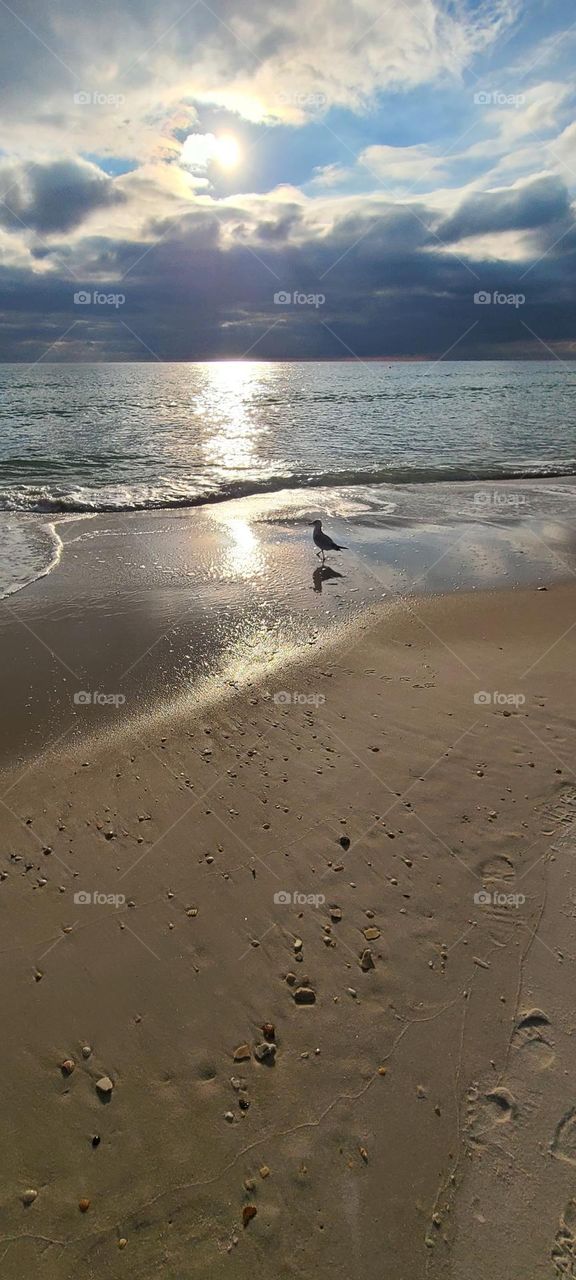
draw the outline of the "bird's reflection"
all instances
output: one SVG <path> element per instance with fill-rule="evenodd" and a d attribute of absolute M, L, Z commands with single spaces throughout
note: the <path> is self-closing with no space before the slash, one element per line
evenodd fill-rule
<path fill-rule="evenodd" d="M 313 573 L 313 590 L 317 593 L 321 593 L 323 588 L 323 583 L 329 580 L 342 578 L 345 576 L 328 565 L 324 564 L 317 567 Z"/>

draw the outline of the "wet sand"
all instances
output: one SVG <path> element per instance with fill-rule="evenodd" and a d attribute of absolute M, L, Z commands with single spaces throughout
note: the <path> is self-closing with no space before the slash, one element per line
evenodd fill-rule
<path fill-rule="evenodd" d="M 229 675 L 216 702 L 180 698 L 135 720 L 121 712 L 114 733 L 62 742 L 39 760 L 6 769 L 2 782 L 3 1023 L 10 1067 L 0 1101 L 5 1134 L 0 1251 L 5 1276 L 240 1276 L 493 1280 L 571 1274 L 576 1152 L 573 1013 L 573 864 L 576 595 L 573 585 L 373 602 L 367 612 L 307 585 L 306 608 L 291 615 L 293 642 Z M 73 650 L 85 613 L 79 589 L 76 624 L 67 630 L 75 602 L 61 578 L 62 597 L 46 596 L 45 619 Z M 107 607 L 85 619 L 90 650 L 105 660 L 115 611 L 124 630 L 127 601 L 109 591 Z M 332 609 L 340 629 L 310 631 L 310 606 Z M 160 587 L 153 607 L 161 635 L 165 604 Z"/>
<path fill-rule="evenodd" d="M 441 518 L 441 496 L 402 490 L 390 515 L 383 514 L 383 500 L 338 490 L 336 517 L 325 512 L 326 491 L 276 493 L 192 510 L 123 513 L 63 519 L 55 526 L 63 547 L 56 570 L 0 603 L 0 637 L 5 662 L 0 677 L 3 731 L 0 737 L 0 765 L 28 760 L 64 735 L 68 747 L 97 731 L 122 729 L 128 719 L 143 725 L 150 713 L 170 714 L 176 704 L 186 711 L 201 701 L 224 698 L 292 656 L 343 632 L 364 611 L 384 599 L 389 608 L 424 595 L 542 585 L 569 580 L 576 571 L 574 526 L 565 516 L 555 523 L 539 490 L 529 506 L 530 486 L 481 489 L 482 505 L 475 485 L 444 486 L 461 492 L 461 522 Z M 309 523 L 319 512 L 348 550 L 321 568 L 313 552 Z"/>

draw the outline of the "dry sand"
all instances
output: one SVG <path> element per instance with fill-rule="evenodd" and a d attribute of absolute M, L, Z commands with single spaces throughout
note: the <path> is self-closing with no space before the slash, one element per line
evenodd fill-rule
<path fill-rule="evenodd" d="M 573 1003 L 575 894 L 573 866 L 576 593 L 573 586 L 406 603 L 352 627 L 338 649 L 317 646 L 262 687 L 195 714 L 156 718 L 121 737 L 85 744 L 79 756 L 53 751 L 33 767 L 6 773 L 2 782 L 2 1023 L 5 1055 L 0 1108 L 3 1136 L 1 1260 L 8 1279 L 79 1277 L 340 1277 L 344 1280 L 535 1280 L 576 1273 L 570 1252 L 576 1217 L 576 1064 Z M 494 692 L 525 696 L 525 703 L 494 701 Z M 298 986 L 313 990 L 314 1003 L 296 1002 Z M 94 901 L 94 894 L 124 896 L 125 903 Z M 103 1076 L 114 1086 L 102 1099 L 96 1086 Z"/>

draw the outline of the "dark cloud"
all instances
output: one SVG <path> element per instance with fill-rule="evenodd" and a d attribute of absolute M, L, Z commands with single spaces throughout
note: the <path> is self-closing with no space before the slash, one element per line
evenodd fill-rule
<path fill-rule="evenodd" d="M 65 160 L 46 164 L 35 164 L 19 169 L 9 168 L 2 171 L 0 186 L 0 225 L 11 231 L 32 230 L 48 236 L 78 227 L 96 209 L 125 202 L 125 197 L 110 178 L 95 166 L 80 160 Z"/>
<path fill-rule="evenodd" d="M 51 243 L 52 274 L 39 279 L 5 269 L 0 280 L 0 334 L 4 359 L 40 359 L 50 346 L 47 359 L 143 359 L 180 360 L 250 356 L 267 359 L 359 358 L 412 356 L 476 358 L 510 354 L 548 358 L 547 347 L 565 343 L 573 331 L 573 300 L 565 282 L 574 276 L 576 244 L 567 237 L 539 260 L 516 262 L 462 260 L 442 246 L 435 232 L 437 216 L 432 209 L 382 205 L 364 218 L 348 216 L 319 231 L 307 222 L 309 206 L 287 212 L 281 204 L 258 202 L 252 210 L 239 206 L 194 207 L 184 218 L 149 223 L 147 240 L 121 240 L 87 236 L 72 247 L 65 239 Z M 96 279 L 102 292 L 119 292 L 126 298 L 121 307 L 76 305 L 73 294 L 80 288 L 92 289 Z M 275 303 L 275 293 L 323 294 L 324 302 Z M 266 234 L 284 218 L 297 240 Z M 500 299 L 487 305 L 474 301 L 480 290 Z M 73 265 L 74 279 L 64 276 L 64 263 Z M 505 300 L 512 294 L 525 298 L 517 305 Z"/>
<path fill-rule="evenodd" d="M 471 236 L 515 230 L 527 230 L 540 227 L 567 218 L 570 212 L 569 198 L 565 185 L 560 179 L 551 176 L 537 179 L 520 187 L 492 192 L 475 192 L 465 200 L 455 212 L 438 227 L 438 234 L 446 243 L 454 243 Z"/>

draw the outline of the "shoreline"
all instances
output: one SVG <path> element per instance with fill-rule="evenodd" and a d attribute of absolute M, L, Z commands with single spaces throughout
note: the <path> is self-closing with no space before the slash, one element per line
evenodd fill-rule
<path fill-rule="evenodd" d="M 404 513 L 386 514 L 366 496 L 360 505 L 343 496 L 329 526 L 350 549 L 322 568 L 310 543 L 309 519 L 315 514 L 314 493 L 275 495 L 190 510 L 67 517 L 54 525 L 60 542 L 56 567 L 0 603 L 0 626 L 10 678 L 3 686 L 4 733 L 0 740 L 0 768 L 14 760 L 29 761 L 51 741 L 66 734 L 73 742 L 96 728 L 108 731 L 125 715 L 144 724 L 148 715 L 193 703 L 242 684 L 331 633 L 336 636 L 382 600 L 392 610 L 426 598 L 451 599 L 456 594 L 557 586 L 576 573 L 576 544 L 570 522 L 523 510 L 509 485 L 502 492 L 512 506 L 512 514 L 488 507 L 483 519 L 440 522 L 433 512 L 409 516 L 409 502 L 420 504 L 420 494 L 405 495 Z"/>
<path fill-rule="evenodd" d="M 570 763 L 576 717 L 573 681 L 576 591 L 560 588 L 427 599 L 383 617 L 357 618 L 343 646 L 310 649 L 279 683 L 311 700 L 277 704 L 257 683 L 206 713 L 149 719 L 145 733 L 87 745 L 61 769 L 55 756 L 2 780 L 6 854 L 2 861 L 6 1027 L 16 1069 L 0 1104 L 14 1138 L 3 1175 L 7 1277 L 34 1273 L 42 1249 L 44 1274 L 65 1280 L 86 1264 L 108 1278 L 184 1270 L 199 1275 L 238 1275 L 307 1273 L 327 1263 L 338 1277 L 381 1277 L 383 1266 L 412 1277 L 458 1275 L 458 1280 L 506 1280 L 519 1267 L 536 1280 L 548 1277 L 559 1221 L 571 1195 L 570 1081 L 576 1064 L 569 1029 L 572 960 L 566 911 L 573 860 L 556 847 L 559 834 L 570 840 L 576 795 Z M 271 1066 L 253 1056 L 269 1021 L 278 1047 Z M 289 972 L 316 994 L 309 1008 L 295 1002 Z M 561 1146 L 544 1162 L 529 1151 L 542 1137 Z M 517 701 L 476 703 L 474 693 L 500 690 Z M 114 1084 L 110 1102 L 103 1105 L 95 1086 L 104 1075 Z M 517 1025 L 535 1007 L 551 1021 Z M 564 961 L 557 960 L 553 933 L 562 925 Z M 18 1199 L 27 1187 L 39 1193 L 28 1209 Z M 551 892 L 553 856 L 561 872 L 560 887 Z M 258 1210 L 246 1229 L 241 1224 L 246 1204 Z M 523 1235 L 529 1202 L 540 1210 Z M 518 906 L 501 905 L 499 895 L 525 898 Z M 479 891 L 491 894 L 492 905 L 473 901 Z M 68 1077 L 59 1068 L 65 1058 L 76 1064 Z M 485 1230 L 499 1249 L 485 1249 Z"/>

